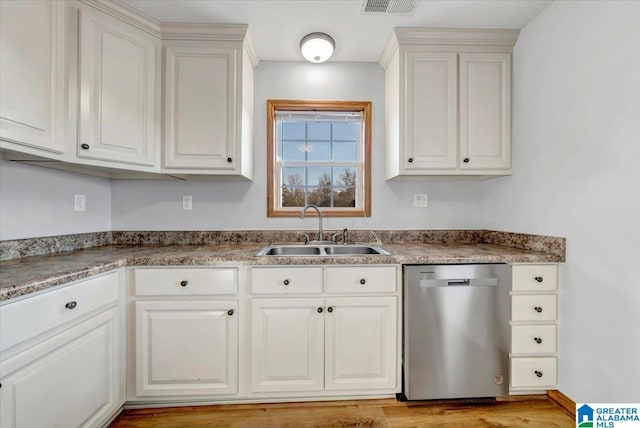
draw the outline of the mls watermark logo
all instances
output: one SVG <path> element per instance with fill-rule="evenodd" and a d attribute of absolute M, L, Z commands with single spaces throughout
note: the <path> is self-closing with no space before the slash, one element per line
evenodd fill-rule
<path fill-rule="evenodd" d="M 576 427 L 581 428 L 640 428 L 640 403 L 576 403 Z"/>

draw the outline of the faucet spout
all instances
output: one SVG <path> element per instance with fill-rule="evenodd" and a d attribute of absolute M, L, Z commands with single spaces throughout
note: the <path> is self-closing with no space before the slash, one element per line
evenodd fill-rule
<path fill-rule="evenodd" d="M 316 210 L 318 217 L 319 221 L 318 232 L 318 241 L 323 241 L 323 223 L 322 214 L 320 208 L 314 204 L 309 204 L 302 208 L 300 218 L 304 220 L 307 209 L 311 208 Z"/>

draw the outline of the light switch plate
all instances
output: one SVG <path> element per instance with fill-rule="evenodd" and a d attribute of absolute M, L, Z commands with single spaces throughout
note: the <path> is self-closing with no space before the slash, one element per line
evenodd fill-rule
<path fill-rule="evenodd" d="M 414 207 L 423 208 L 429 207 L 428 206 L 428 195 L 426 194 L 414 194 Z"/>
<path fill-rule="evenodd" d="M 74 210 L 83 212 L 86 211 L 86 196 L 81 194 L 75 194 L 74 197 Z"/>
<path fill-rule="evenodd" d="M 185 210 L 192 210 L 192 196 L 190 195 L 186 195 L 182 197 L 182 209 Z"/>

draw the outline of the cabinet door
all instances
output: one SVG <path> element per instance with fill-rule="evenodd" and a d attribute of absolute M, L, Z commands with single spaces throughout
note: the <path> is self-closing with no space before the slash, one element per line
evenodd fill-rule
<path fill-rule="evenodd" d="M 135 303 L 136 321 L 136 395 L 141 396 L 158 396 L 232 394 L 237 392 L 238 336 L 237 301 L 139 301 Z"/>
<path fill-rule="evenodd" d="M 368 298 L 354 297 L 352 298 L 327 298 L 325 358 L 325 390 L 361 389 L 395 389 L 397 384 L 397 297 L 374 297 Z"/>
<path fill-rule="evenodd" d="M 462 169 L 510 169 L 511 147 L 511 53 L 470 53 L 460 55 L 460 165 Z"/>
<path fill-rule="evenodd" d="M 399 160 L 407 172 L 429 169 L 455 169 L 457 164 L 457 68 L 456 64 L 457 58 L 455 53 L 433 53 L 405 52 L 404 57 L 405 82 L 404 89 L 404 103 L 401 107 L 404 111 L 404 159 Z"/>
<path fill-rule="evenodd" d="M 65 2 L 46 1 L 0 1 L 0 138 L 16 143 L 62 154 L 64 145 L 63 130 L 64 95 L 63 74 L 65 57 L 64 52 L 64 26 Z"/>
<path fill-rule="evenodd" d="M 156 59 L 159 40 L 148 34 L 98 11 L 80 10 L 80 116 L 78 156 L 88 158 L 143 165 L 153 165 L 156 140 L 156 103 L 159 99 L 156 93 L 156 74 L 158 70 Z"/>
<path fill-rule="evenodd" d="M 58 335 L 4 361 L 0 365 L 2 375 L 0 393 L 0 426 L 21 428 L 76 427 L 102 426 L 120 407 L 125 399 L 120 393 L 120 360 L 118 311 L 115 307 Z"/>
<path fill-rule="evenodd" d="M 253 392 L 286 391 L 315 391 L 323 389 L 324 331 L 324 298 L 312 298 L 310 299 L 253 299 L 252 304 L 251 370 L 252 388 Z"/>
<path fill-rule="evenodd" d="M 235 153 L 237 138 L 237 103 L 239 98 L 238 49 L 223 48 L 167 47 L 165 51 L 165 147 L 164 168 L 234 170 L 236 164 Z"/>

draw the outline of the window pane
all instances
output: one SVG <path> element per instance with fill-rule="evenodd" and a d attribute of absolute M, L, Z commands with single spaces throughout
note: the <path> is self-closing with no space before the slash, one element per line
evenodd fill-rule
<path fill-rule="evenodd" d="M 333 139 L 338 140 L 357 141 L 358 132 L 361 126 L 360 122 L 333 122 Z"/>
<path fill-rule="evenodd" d="M 341 188 L 333 188 L 333 195 L 334 207 L 356 207 L 356 187 L 343 187 Z"/>
<path fill-rule="evenodd" d="M 356 142 L 333 142 L 332 147 L 333 151 L 332 160 L 339 161 L 356 161 L 357 155 L 357 151 Z"/>
<path fill-rule="evenodd" d="M 331 187 L 312 187 L 307 189 L 307 199 L 309 204 L 314 204 L 320 207 L 331 207 Z"/>
<path fill-rule="evenodd" d="M 296 160 L 305 161 L 305 148 L 306 146 L 304 142 L 296 141 L 282 141 L 282 160 L 287 161 Z"/>
<path fill-rule="evenodd" d="M 284 186 L 305 186 L 305 168 L 295 167 L 283 167 L 282 184 Z"/>
<path fill-rule="evenodd" d="M 357 173 L 355 169 L 346 167 L 333 167 L 333 185 L 336 186 L 355 187 L 357 184 Z"/>
<path fill-rule="evenodd" d="M 327 122 L 308 122 L 308 133 L 307 138 L 310 140 L 331 140 L 331 124 Z"/>
<path fill-rule="evenodd" d="M 310 142 L 307 144 L 308 150 L 307 148 L 308 156 L 308 160 L 313 161 L 331 161 L 331 142 Z"/>
<path fill-rule="evenodd" d="M 331 186 L 331 167 L 308 167 L 307 184 L 309 186 Z"/>
<path fill-rule="evenodd" d="M 282 207 L 301 207 L 305 206 L 305 191 L 303 187 L 297 187 L 283 186 L 281 198 L 282 198 Z"/>
<path fill-rule="evenodd" d="M 305 133 L 305 121 L 300 122 L 288 121 L 282 121 L 282 139 L 291 140 L 303 140 L 306 138 Z"/>

